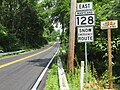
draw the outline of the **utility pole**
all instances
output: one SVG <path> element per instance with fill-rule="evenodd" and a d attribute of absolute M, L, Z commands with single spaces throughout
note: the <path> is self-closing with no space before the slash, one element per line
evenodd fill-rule
<path fill-rule="evenodd" d="M 69 43 L 68 56 L 67 67 L 69 71 L 73 71 L 74 69 L 74 53 L 75 39 L 75 19 L 76 5 L 76 0 L 71 0 L 71 5 L 70 18 L 70 26 L 69 39 Z"/>

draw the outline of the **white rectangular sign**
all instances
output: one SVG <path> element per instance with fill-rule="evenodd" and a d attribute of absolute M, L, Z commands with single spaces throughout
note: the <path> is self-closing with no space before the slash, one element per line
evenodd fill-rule
<path fill-rule="evenodd" d="M 93 27 L 77 27 L 78 33 L 78 42 L 93 42 L 94 40 Z"/>
<path fill-rule="evenodd" d="M 77 3 L 77 10 L 88 10 L 92 9 L 93 5 L 93 3 L 91 2 L 87 2 L 83 3 Z"/>
<path fill-rule="evenodd" d="M 118 28 L 118 20 L 110 20 L 106 21 L 101 21 L 101 29 L 113 29 Z"/>
<path fill-rule="evenodd" d="M 76 26 L 94 26 L 95 24 L 95 15 L 93 14 L 91 15 L 80 15 L 76 16 Z"/>
<path fill-rule="evenodd" d="M 94 15 L 94 13 L 95 15 L 94 10 L 89 10 L 87 11 L 80 11 L 76 12 L 76 15 L 79 15 L 77 16 L 82 15 Z"/>

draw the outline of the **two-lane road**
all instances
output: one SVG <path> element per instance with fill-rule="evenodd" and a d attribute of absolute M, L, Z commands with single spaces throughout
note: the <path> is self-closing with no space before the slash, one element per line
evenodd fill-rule
<path fill-rule="evenodd" d="M 59 44 L 57 43 L 52 43 L 48 45 L 43 48 L 24 54 L 19 55 L 4 59 L 0 59 L 0 90 L 30 90 L 34 84 L 38 77 L 42 72 L 46 66 L 47 64 L 51 59 L 54 55 L 58 49 L 59 48 Z"/>

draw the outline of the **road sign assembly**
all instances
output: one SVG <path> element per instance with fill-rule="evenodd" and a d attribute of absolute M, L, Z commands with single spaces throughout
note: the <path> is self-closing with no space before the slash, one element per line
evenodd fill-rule
<path fill-rule="evenodd" d="M 85 42 L 85 58 L 86 66 L 85 64 L 86 68 L 86 83 L 88 83 L 88 74 L 87 59 L 87 42 L 93 42 L 94 40 L 93 27 L 95 24 L 95 15 L 93 9 L 92 11 L 93 3 L 91 2 L 86 2 L 82 3 L 77 3 L 77 7 L 76 18 L 76 25 L 78 32 L 78 42 Z"/>

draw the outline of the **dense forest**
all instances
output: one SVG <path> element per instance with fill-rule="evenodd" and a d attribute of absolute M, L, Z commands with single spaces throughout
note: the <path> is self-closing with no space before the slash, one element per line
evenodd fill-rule
<path fill-rule="evenodd" d="M 54 33 L 55 35 L 56 33 L 52 25 L 52 21 L 51 20 L 48 16 L 44 11 L 45 6 L 43 5 L 38 5 L 38 0 L 1 0 L 0 3 L 0 51 L 3 52 L 13 51 L 22 49 L 31 48 L 36 48 L 40 47 L 55 38 L 56 37 L 51 37 L 50 35 Z"/>
<path fill-rule="evenodd" d="M 61 44 L 62 48 L 66 51 L 66 56 L 67 58 L 68 46 L 69 31 L 70 13 L 70 0 L 40 0 L 42 1 L 36 0 L 1 0 L 0 3 L 0 51 L 2 52 L 11 51 L 29 48 L 38 48 L 45 44 L 46 44 L 50 41 L 53 41 L 59 34 L 59 30 L 58 32 L 54 31 L 53 23 L 61 23 L 62 27 L 62 32 L 60 36 Z M 88 58 L 89 64 L 93 66 L 96 70 L 99 77 L 107 70 L 108 66 L 108 62 L 107 43 L 107 30 L 101 30 L 100 27 L 100 22 L 104 20 L 118 20 L 119 23 L 120 21 L 120 0 L 77 0 L 77 2 L 93 2 L 93 8 L 95 12 L 96 23 L 94 27 L 94 42 L 88 43 Z M 117 77 L 120 76 L 120 47 L 120 30 L 119 32 L 120 27 L 117 29 L 112 30 L 112 49 L 113 69 L 113 76 Z M 77 31 L 76 33 L 75 54 L 75 59 L 79 60 L 77 61 L 79 62 L 84 59 L 84 43 L 78 43 L 77 40 Z M 116 83 L 120 83 L 120 78 L 116 78 L 115 81 Z M 92 66 L 91 69 L 93 69 Z"/>

